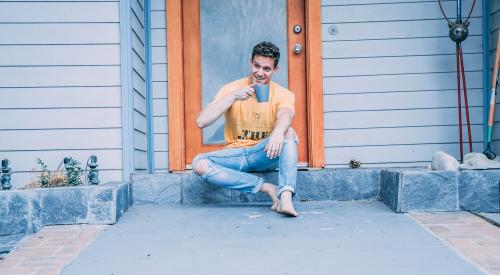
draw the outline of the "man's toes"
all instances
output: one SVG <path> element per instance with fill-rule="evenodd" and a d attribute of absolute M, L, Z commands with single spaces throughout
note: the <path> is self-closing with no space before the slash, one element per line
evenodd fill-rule
<path fill-rule="evenodd" d="M 297 212 L 296 212 L 292 210 L 290 210 L 286 211 L 282 212 L 282 213 L 292 217 L 296 217 L 298 216 Z"/>
<path fill-rule="evenodd" d="M 277 210 L 277 212 L 293 217 L 297 217 L 298 215 L 298 213 L 292 208 L 294 207 L 283 207 L 280 205 Z"/>

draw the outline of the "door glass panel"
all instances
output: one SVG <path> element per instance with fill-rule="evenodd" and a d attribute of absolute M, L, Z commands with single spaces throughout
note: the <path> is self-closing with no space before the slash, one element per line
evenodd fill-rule
<path fill-rule="evenodd" d="M 204 107 L 211 102 L 220 88 L 231 81 L 245 77 L 249 75 L 249 60 L 253 46 L 262 41 L 269 41 L 279 47 L 281 55 L 279 63 L 280 70 L 272 77 L 274 81 L 285 87 L 288 87 L 287 23 L 286 0 L 200 0 L 200 18 L 202 78 L 202 106 Z M 217 144 L 224 143 L 224 117 L 222 116 L 217 122 L 203 129 L 203 144 Z"/>

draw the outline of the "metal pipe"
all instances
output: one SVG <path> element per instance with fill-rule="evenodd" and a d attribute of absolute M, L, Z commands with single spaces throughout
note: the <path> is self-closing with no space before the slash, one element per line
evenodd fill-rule
<path fill-rule="evenodd" d="M 147 134 L 146 132 L 147 140 L 147 173 L 154 173 L 154 139 L 153 110 L 153 106 L 152 83 L 152 65 L 151 30 L 151 0 L 144 0 L 145 36 L 145 45 L 146 79 L 146 100 Z"/>
<path fill-rule="evenodd" d="M 462 15 L 461 8 L 461 0 L 457 0 L 457 16 L 456 18 L 458 23 L 461 23 L 462 22 L 461 13 Z"/>

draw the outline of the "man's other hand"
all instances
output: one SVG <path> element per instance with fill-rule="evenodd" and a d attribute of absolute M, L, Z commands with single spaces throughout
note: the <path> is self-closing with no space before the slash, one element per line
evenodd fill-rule
<path fill-rule="evenodd" d="M 254 94 L 255 94 L 255 91 L 253 87 L 257 84 L 252 84 L 250 85 L 245 87 L 241 89 L 233 91 L 233 97 L 237 100 L 246 100 Z"/>
<path fill-rule="evenodd" d="M 268 142 L 264 150 L 265 151 L 267 156 L 271 159 L 275 158 L 279 156 L 281 152 L 284 140 L 284 135 L 279 133 L 272 133 L 269 138 Z"/>

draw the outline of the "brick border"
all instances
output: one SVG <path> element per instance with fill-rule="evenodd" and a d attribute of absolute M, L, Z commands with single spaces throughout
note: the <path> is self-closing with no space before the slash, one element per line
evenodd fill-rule
<path fill-rule="evenodd" d="M 407 215 L 423 228 L 446 245 L 453 251 L 476 267 L 485 274 L 500 274 L 500 254 L 497 253 L 500 251 L 500 228 L 497 227 L 468 212 L 438 212 L 436 213 L 412 213 Z"/>
<path fill-rule="evenodd" d="M 60 274 L 64 266 L 74 260 L 84 248 L 88 246 L 108 225 L 60 225 L 56 226 L 46 226 L 36 234 L 28 236 L 20 242 L 18 248 L 5 256 L 5 258 L 0 260 L 0 274 L 5 275 L 51 275 Z"/>

